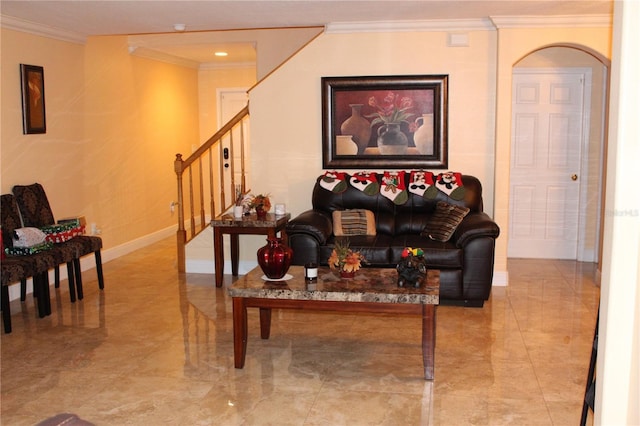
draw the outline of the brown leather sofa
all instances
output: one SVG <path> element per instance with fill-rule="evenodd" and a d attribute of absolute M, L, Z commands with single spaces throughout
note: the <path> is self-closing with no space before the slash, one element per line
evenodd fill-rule
<path fill-rule="evenodd" d="M 339 193 L 328 190 L 320 184 L 324 176 L 318 176 L 312 192 L 312 209 L 305 211 L 289 222 L 286 229 L 289 245 L 294 251 L 292 264 L 301 265 L 311 262 L 326 265 L 336 240 L 332 215 L 335 210 L 364 209 L 372 211 L 375 218 L 376 235 L 352 235 L 348 237 L 352 248 L 363 253 L 367 261 L 366 267 L 396 267 L 405 247 L 419 248 L 423 249 L 428 267 L 441 270 L 440 303 L 466 306 L 481 307 L 489 297 L 492 284 L 494 262 L 495 240 L 499 235 L 499 227 L 483 210 L 482 187 L 478 178 L 462 174 L 463 197 L 450 198 L 445 192 L 437 191 L 435 197 L 430 199 L 410 193 L 405 203 L 397 204 L 379 193 L 370 195 L 350 185 L 344 191 Z M 435 241 L 422 233 L 434 212 L 438 201 L 469 207 L 469 211 L 448 241 Z M 409 172 L 405 176 L 405 188 L 409 187 Z M 377 174 L 378 185 L 382 184 L 383 174 Z"/>

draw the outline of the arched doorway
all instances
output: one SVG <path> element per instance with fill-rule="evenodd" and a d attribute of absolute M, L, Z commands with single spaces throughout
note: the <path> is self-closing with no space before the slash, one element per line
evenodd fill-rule
<path fill-rule="evenodd" d="M 600 260 L 601 232 L 601 208 L 604 184 L 604 149 L 606 133 L 606 105 L 608 78 L 606 61 L 589 52 L 574 46 L 548 46 L 527 54 L 513 66 L 511 161 L 510 166 L 509 227 L 508 257 L 558 258 L 592 262 Z"/>

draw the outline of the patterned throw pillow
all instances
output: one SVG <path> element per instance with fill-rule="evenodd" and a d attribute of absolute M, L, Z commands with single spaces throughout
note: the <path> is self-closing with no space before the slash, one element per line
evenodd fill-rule
<path fill-rule="evenodd" d="M 372 211 L 363 209 L 350 209 L 352 210 L 334 211 L 333 214 L 333 221 L 334 235 L 337 236 L 362 235 L 376 235 L 375 217 Z"/>
<path fill-rule="evenodd" d="M 422 236 L 426 236 L 435 241 L 445 242 L 449 240 L 455 231 L 457 227 L 468 213 L 469 209 L 465 207 L 456 205 L 449 204 L 443 201 L 439 201 L 433 214 L 430 218 L 421 234 Z"/>

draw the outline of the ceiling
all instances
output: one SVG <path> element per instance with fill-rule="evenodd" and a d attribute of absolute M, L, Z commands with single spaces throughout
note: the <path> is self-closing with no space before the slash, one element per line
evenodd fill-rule
<path fill-rule="evenodd" d="M 28 27 L 38 26 L 73 35 L 79 39 L 94 35 L 121 35 L 175 33 L 174 24 L 183 24 L 188 32 L 304 27 L 313 26 L 323 27 L 329 23 L 482 19 L 495 16 L 612 15 L 613 0 L 501 0 L 495 1 L 473 0 L 422 0 L 416 1 L 394 0 L 353 0 L 349 1 L 317 0 L 244 1 L 240 0 L 209 1 L 177 0 L 170 1 L 154 0 L 86 0 L 61 1 L 51 0 L 1 0 L 0 7 L 3 27 L 9 22 L 13 27 L 21 25 Z M 210 57 L 214 42 L 173 48 L 168 54 L 180 56 L 203 63 L 203 51 Z M 234 48 L 243 49 L 243 59 L 239 60 L 235 57 L 222 60 L 247 62 L 247 52 L 253 48 L 252 43 L 232 43 L 224 47 L 232 52 Z M 215 44 L 224 44 L 219 32 Z"/>

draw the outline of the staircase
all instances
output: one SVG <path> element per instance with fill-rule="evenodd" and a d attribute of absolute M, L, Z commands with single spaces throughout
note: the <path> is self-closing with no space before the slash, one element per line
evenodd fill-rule
<path fill-rule="evenodd" d="M 178 269 L 180 273 L 186 271 L 185 245 L 208 227 L 210 219 L 223 213 L 234 204 L 236 191 L 246 192 L 246 136 L 249 122 L 249 108 L 246 106 L 190 156 L 186 159 L 182 159 L 182 154 L 177 154 L 173 165 L 177 176 L 177 202 L 175 206 L 178 213 L 177 248 Z"/>

